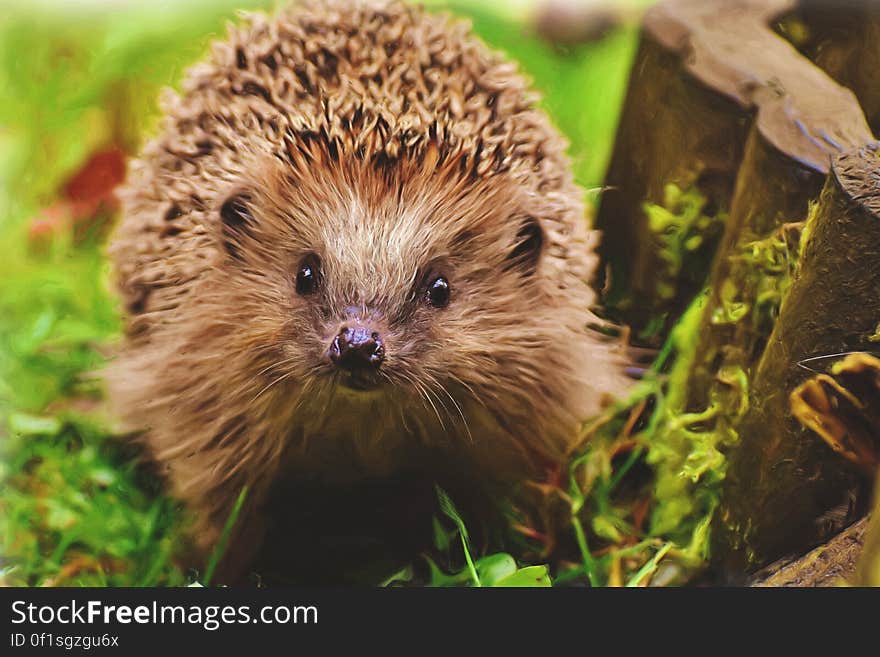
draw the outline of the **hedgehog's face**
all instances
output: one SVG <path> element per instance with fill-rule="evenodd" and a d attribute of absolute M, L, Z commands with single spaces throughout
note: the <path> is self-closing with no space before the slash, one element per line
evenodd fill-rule
<path fill-rule="evenodd" d="M 310 321 L 324 337 L 322 345 L 327 347 L 321 358 L 341 386 L 350 390 L 364 392 L 375 390 L 394 380 L 394 374 L 386 364 L 386 341 L 398 342 L 402 339 L 424 338 L 424 332 L 418 329 L 431 321 L 431 311 L 442 310 L 450 303 L 451 284 L 440 266 L 434 265 L 426 276 L 416 276 L 413 290 L 403 299 L 390 300 L 387 295 L 369 292 L 370 279 L 377 280 L 379 276 L 366 274 L 362 271 L 349 272 L 356 277 L 367 276 L 359 290 L 352 286 L 335 286 L 349 290 L 337 289 L 334 301 L 322 294 L 322 289 L 327 283 L 322 258 L 312 251 L 303 257 L 297 270 L 294 287 L 297 295 L 310 305 L 313 316 Z M 403 323 L 408 330 L 403 335 L 395 323 Z M 391 353 L 391 362 L 399 361 L 399 355 Z M 341 266 L 337 272 L 342 275 L 346 270 Z"/>
<path fill-rule="evenodd" d="M 265 306 L 249 311 L 261 317 L 275 317 L 275 331 L 265 331 L 259 340 L 279 346 L 267 374 L 318 398 L 332 394 L 338 399 L 373 401 L 382 395 L 402 405 L 413 403 L 448 406 L 456 391 L 484 400 L 496 398 L 501 390 L 521 390 L 526 398 L 543 377 L 536 368 L 560 366 L 557 354 L 571 350 L 559 340 L 560 311 L 558 299 L 548 301 L 547 287 L 559 287 L 544 272 L 545 233 L 536 208 L 528 208 L 528 197 L 511 184 L 451 183 L 447 180 L 413 182 L 396 187 L 370 180 L 340 186 L 340 177 L 307 188 L 302 180 L 284 185 L 266 184 L 229 197 L 220 210 L 227 263 L 232 277 L 249 276 L 272 292 L 260 291 Z M 572 297 L 574 308 L 584 300 Z"/>

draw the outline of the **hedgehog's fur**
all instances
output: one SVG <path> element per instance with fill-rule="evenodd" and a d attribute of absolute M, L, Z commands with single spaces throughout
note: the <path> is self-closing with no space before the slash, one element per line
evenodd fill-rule
<path fill-rule="evenodd" d="M 577 432 L 578 423 L 597 411 L 603 394 L 621 390 L 621 354 L 587 330 L 596 297 L 589 283 L 596 264 L 579 190 L 569 170 L 564 141 L 551 126 L 513 64 L 488 51 L 462 24 L 397 3 L 335 1 L 294 6 L 272 19 L 256 14 L 214 47 L 211 60 L 190 70 L 180 96 L 169 94 L 160 134 L 133 164 L 123 193 L 124 217 L 110 248 L 129 320 L 126 345 L 108 373 L 112 398 L 129 426 L 143 430 L 154 457 L 165 466 L 174 492 L 195 513 L 199 542 L 211 546 L 243 485 L 249 485 L 249 515 L 257 512 L 270 482 L 285 474 L 323 481 L 347 481 L 365 474 L 382 475 L 437 449 L 486 481 L 513 481 L 562 456 Z M 354 305 L 379 313 L 389 349 L 382 370 L 389 383 L 381 394 L 353 395 L 337 388 L 323 357 L 345 307 Z M 297 297 L 293 281 L 301 257 L 314 250 L 324 262 L 323 288 L 315 298 Z M 452 287 L 452 302 L 442 310 L 427 307 L 418 286 L 430 267 L 444 270 Z M 248 207 L 248 221 L 238 226 L 221 222 L 220 206 L 236 194 Z"/>

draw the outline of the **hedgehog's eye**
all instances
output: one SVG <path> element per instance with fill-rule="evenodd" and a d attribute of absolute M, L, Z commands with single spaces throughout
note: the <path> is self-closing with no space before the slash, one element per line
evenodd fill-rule
<path fill-rule="evenodd" d="M 429 304 L 436 308 L 444 308 L 448 305 L 450 296 L 450 287 L 446 278 L 441 276 L 433 279 L 428 286 L 426 293 L 426 297 Z"/>
<path fill-rule="evenodd" d="M 320 283 L 321 276 L 320 267 L 320 259 L 314 255 L 309 255 L 301 262 L 296 278 L 296 290 L 299 295 L 306 296 L 313 294 L 318 290 Z"/>

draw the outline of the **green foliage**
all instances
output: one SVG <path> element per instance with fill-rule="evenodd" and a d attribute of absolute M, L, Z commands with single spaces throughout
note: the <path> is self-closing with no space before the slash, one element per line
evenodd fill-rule
<path fill-rule="evenodd" d="M 220 537 L 211 555 L 206 567 L 202 584 L 209 585 L 213 578 L 213 574 L 226 551 L 232 531 L 236 524 L 247 496 L 248 490 L 247 486 L 244 486 L 239 494 L 227 519 L 221 532 Z"/>
<path fill-rule="evenodd" d="M 442 552 L 449 549 L 456 533 L 459 537 L 466 566 L 458 572 L 447 574 L 428 555 L 423 556 L 430 567 L 430 586 L 440 587 L 468 585 L 478 587 L 551 587 L 552 582 L 546 565 L 535 565 L 519 568 L 513 556 L 505 553 L 490 554 L 474 560 L 470 550 L 467 529 L 465 524 L 448 495 L 442 488 L 436 487 L 440 508 L 444 515 L 454 523 L 454 530 L 448 532 L 435 520 L 435 548 Z"/>
<path fill-rule="evenodd" d="M 0 112 L 0 211 L 5 203 L 26 213 L 51 200 L 60 183 L 95 149 L 115 139 L 134 147 L 146 132 L 153 130 L 158 114 L 159 88 L 177 82 L 185 69 L 203 54 L 210 39 L 224 35 L 224 21 L 235 17 L 235 9 L 245 4 L 251 7 L 269 6 L 268 0 L 198 0 L 186 3 L 161 0 L 148 3 L 131 3 L 123 9 L 108 10 L 99 3 L 49 6 L 38 3 L 4 3 L 0 18 L 0 86 L 4 91 Z M 0 228 L 19 216 L 18 212 L 0 214 Z"/>
<path fill-rule="evenodd" d="M 726 470 L 725 452 L 738 441 L 735 424 L 748 407 L 748 380 L 741 368 L 725 367 L 716 375 L 726 394 L 723 400 L 713 394 L 707 408 L 695 413 L 686 408 L 687 383 L 696 357 L 695 349 L 708 294 L 700 293 L 674 328 L 648 374 L 627 400 L 622 400 L 586 430 L 589 438 L 580 456 L 572 462 L 568 498 L 570 502 L 571 524 L 582 562 L 577 567 L 560 572 L 555 578 L 558 583 L 585 576 L 594 587 L 609 584 L 635 586 L 685 583 L 708 559 L 710 521 L 719 501 L 720 489 Z M 633 491 L 626 491 L 634 469 L 640 462 L 651 466 L 653 473 L 645 489 L 636 492 L 636 501 L 651 499 L 650 521 L 647 526 L 634 525 Z M 632 443 L 626 459 L 614 458 L 620 446 Z"/>
<path fill-rule="evenodd" d="M 10 230 L 0 246 L 0 488 L 0 554 L 16 558 L 4 571 L 4 582 L 21 584 L 140 585 L 155 583 L 176 584 L 185 581 L 181 572 L 173 565 L 175 512 L 171 504 L 139 481 L 131 452 L 107 437 L 108 427 L 102 411 L 100 387 L 92 373 L 101 365 L 108 342 L 119 330 L 115 308 L 103 287 L 104 260 L 96 246 L 75 250 L 60 240 L 49 253 L 39 257 L 26 253 L 23 234 Z"/>
<path fill-rule="evenodd" d="M 153 584 L 178 585 L 185 581 L 183 574 L 173 563 L 173 554 L 177 548 L 174 529 L 175 515 L 172 504 L 156 495 L 138 478 L 133 460 L 123 455 L 103 434 L 103 430 L 86 419 L 73 417 L 23 418 L 16 414 L 7 418 L 9 433 L 2 438 L 3 465 L 0 484 L 4 492 L 0 504 L 0 553 L 16 557 L 5 570 L 4 580 L 7 584 L 140 586 Z"/>
<path fill-rule="evenodd" d="M 717 324 L 735 324 L 747 318 L 753 331 L 760 335 L 768 335 L 774 324 L 783 300 L 791 284 L 798 261 L 801 241 L 798 232 L 801 224 L 784 226 L 762 239 L 756 239 L 743 244 L 737 253 L 731 257 L 734 272 L 743 272 L 739 277 L 732 276 L 725 280 L 720 292 L 720 302 L 712 311 L 712 323 Z"/>
<path fill-rule="evenodd" d="M 660 243 L 659 255 L 663 263 L 663 270 L 657 274 L 656 290 L 659 300 L 669 300 L 675 297 L 679 275 L 692 257 L 706 242 L 716 238 L 723 228 L 726 218 L 726 213 L 707 214 L 704 209 L 708 200 L 695 186 L 684 190 L 673 184 L 668 184 L 664 189 L 663 204 L 643 203 L 643 209 L 648 219 L 650 229 Z"/>
<path fill-rule="evenodd" d="M 732 422 L 717 422 L 718 416 L 729 411 L 715 398 L 703 412 L 688 412 L 685 408 L 685 392 L 693 361 L 698 332 L 703 312 L 704 295 L 700 296 L 674 329 L 670 339 L 678 356 L 669 375 L 668 394 L 658 408 L 660 416 L 656 432 L 651 438 L 647 461 L 655 467 L 656 479 L 654 494 L 656 505 L 652 515 L 651 533 L 669 536 L 679 541 L 691 538 L 695 530 L 711 515 L 718 503 L 719 486 L 724 476 L 726 463 L 723 451 L 737 442 L 738 436 L 731 427 Z M 740 405 L 734 412 L 738 415 L 747 409 L 747 381 L 741 370 L 721 374 L 739 389 Z M 695 546 L 698 552 L 705 554 L 708 545 Z"/>

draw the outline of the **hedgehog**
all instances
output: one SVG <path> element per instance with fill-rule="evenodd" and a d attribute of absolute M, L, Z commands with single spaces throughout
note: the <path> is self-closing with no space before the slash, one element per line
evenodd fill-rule
<path fill-rule="evenodd" d="M 121 195 L 123 211 L 109 248 L 126 317 L 124 345 L 106 373 L 110 397 L 124 425 L 142 437 L 172 490 L 193 518 L 193 539 L 205 551 L 215 544 L 242 491 L 247 491 L 235 541 L 257 547 L 265 527 L 263 512 L 271 483 L 288 477 L 331 487 L 416 466 L 441 481 L 445 471 L 486 486 L 513 487 L 563 463 L 583 423 L 626 387 L 621 349 L 595 331 L 597 295 L 592 286 L 598 235 L 588 227 L 583 199 L 565 152 L 568 145 L 538 106 L 538 97 L 515 64 L 485 47 L 463 22 L 395 1 L 305 0 L 273 15 L 249 14 L 213 47 L 209 59 L 188 71 L 180 94 L 166 93 L 159 133 L 132 163 Z"/>

